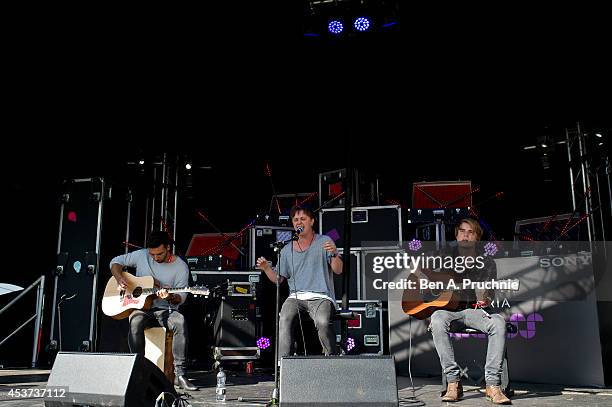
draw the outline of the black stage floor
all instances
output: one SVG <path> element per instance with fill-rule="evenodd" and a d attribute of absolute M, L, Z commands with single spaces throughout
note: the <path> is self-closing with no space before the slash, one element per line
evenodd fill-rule
<path fill-rule="evenodd" d="M 547 384 L 511 383 L 516 392 L 512 400 L 514 406 L 612 406 L 612 389 L 574 388 Z M 18 406 L 23 407 L 44 406 L 43 400 L 35 398 L 9 397 L 8 392 L 12 389 L 43 388 L 51 371 L 36 369 L 0 369 L 0 405 L 10 407 Z M 238 399 L 269 398 L 274 385 L 273 375 L 257 371 L 253 375 L 248 375 L 241 371 L 229 371 L 227 381 L 227 398 L 226 406 L 256 406 L 265 405 L 265 402 L 239 402 Z M 197 391 L 189 392 L 188 402 L 193 406 L 220 405 L 215 402 L 215 371 L 189 371 L 188 377 L 201 388 Z M 417 403 L 400 403 L 408 406 L 443 405 L 439 398 L 440 380 L 435 378 L 413 378 Z M 464 400 L 453 404 L 457 406 L 480 406 L 493 405 L 484 398 L 484 389 L 472 386 L 465 386 Z M 408 377 L 398 377 L 399 397 L 407 400 L 413 395 L 412 386 Z"/>

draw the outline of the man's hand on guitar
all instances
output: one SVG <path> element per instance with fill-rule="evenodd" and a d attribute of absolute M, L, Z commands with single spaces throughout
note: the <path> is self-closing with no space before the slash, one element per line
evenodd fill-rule
<path fill-rule="evenodd" d="M 117 290 L 119 291 L 128 289 L 127 288 L 127 281 L 122 277 L 119 278 L 115 277 L 116 280 L 118 285 Z"/>
<path fill-rule="evenodd" d="M 164 288 L 161 289 L 156 292 L 156 294 L 157 296 L 162 299 L 167 299 L 167 298 L 172 295 Z"/>
<path fill-rule="evenodd" d="M 485 308 L 489 306 L 490 305 L 490 301 L 487 299 L 483 300 L 480 300 L 473 304 L 474 308 Z"/>
<path fill-rule="evenodd" d="M 169 302 L 169 303 L 176 304 L 180 302 L 182 298 L 178 295 L 173 293 L 168 293 L 167 288 L 163 288 L 157 291 L 156 290 L 156 295 L 160 298 L 165 300 Z"/>

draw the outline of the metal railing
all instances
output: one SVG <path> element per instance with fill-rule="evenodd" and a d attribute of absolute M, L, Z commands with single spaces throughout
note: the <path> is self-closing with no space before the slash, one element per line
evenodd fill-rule
<path fill-rule="evenodd" d="M 38 350 L 43 316 L 44 304 L 44 292 L 45 276 L 43 275 L 33 283 L 3 308 L 0 311 L 0 315 L 2 314 L 26 294 L 35 287 L 37 287 L 36 308 L 36 313 L 32 316 L 0 342 L 0 347 L 9 339 L 33 320 L 35 320 L 35 325 L 34 329 L 32 353 L 31 367 L 36 367 L 38 360 Z"/>

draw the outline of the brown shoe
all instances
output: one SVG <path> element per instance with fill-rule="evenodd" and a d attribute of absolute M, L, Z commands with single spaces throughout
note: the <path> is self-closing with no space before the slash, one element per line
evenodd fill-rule
<path fill-rule="evenodd" d="M 447 390 L 445 394 L 441 400 L 447 402 L 455 402 L 460 400 L 463 396 L 463 389 L 460 381 L 455 382 L 449 382 L 447 385 Z"/>
<path fill-rule="evenodd" d="M 508 399 L 501 390 L 500 385 L 486 385 L 486 398 L 495 404 L 512 404 L 509 398 Z"/>

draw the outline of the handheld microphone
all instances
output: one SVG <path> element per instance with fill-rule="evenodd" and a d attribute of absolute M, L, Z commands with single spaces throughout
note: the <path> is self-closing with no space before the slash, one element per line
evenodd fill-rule
<path fill-rule="evenodd" d="M 296 229 L 296 234 L 298 234 L 298 235 L 304 232 L 304 228 L 302 226 L 298 226 Z"/>

